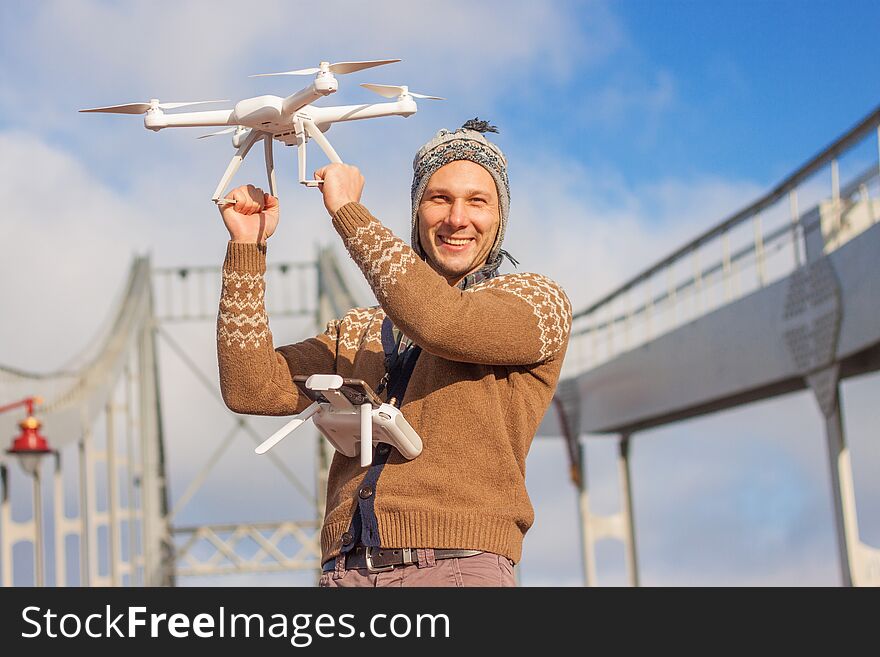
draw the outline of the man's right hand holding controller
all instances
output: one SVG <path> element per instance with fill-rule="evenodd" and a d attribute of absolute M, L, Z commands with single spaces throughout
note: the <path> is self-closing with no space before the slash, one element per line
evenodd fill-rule
<path fill-rule="evenodd" d="M 236 201 L 220 207 L 220 211 L 225 225 L 233 242 L 265 244 L 267 239 L 273 234 L 277 227 L 279 220 L 279 203 L 277 198 L 263 192 L 263 190 L 252 185 L 236 187 L 224 198 Z"/>

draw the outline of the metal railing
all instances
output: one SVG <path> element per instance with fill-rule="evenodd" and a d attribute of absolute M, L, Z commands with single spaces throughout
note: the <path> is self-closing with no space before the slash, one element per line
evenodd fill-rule
<path fill-rule="evenodd" d="M 175 536 L 179 539 L 176 549 L 177 575 L 181 577 L 206 576 L 230 574 L 284 572 L 299 570 L 316 570 L 320 568 L 320 521 L 312 521 L 207 525 L 175 528 Z"/>
<path fill-rule="evenodd" d="M 776 186 L 773 190 L 648 268 L 583 310 L 576 312 L 562 378 L 570 377 L 595 367 L 791 273 L 807 261 L 807 236 L 820 229 L 824 251 L 829 253 L 880 220 L 880 107 Z"/>
<path fill-rule="evenodd" d="M 172 323 L 192 321 L 216 321 L 221 282 L 220 266 L 191 266 L 185 267 L 153 268 L 152 272 L 156 299 L 156 320 L 162 323 Z M 315 312 L 314 299 L 316 263 L 312 261 L 272 263 L 266 266 L 267 290 L 271 290 L 266 299 L 268 315 L 275 318 L 313 316 Z"/>

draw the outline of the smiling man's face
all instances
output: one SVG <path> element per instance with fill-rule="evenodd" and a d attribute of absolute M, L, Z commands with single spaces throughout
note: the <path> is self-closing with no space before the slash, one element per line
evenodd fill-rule
<path fill-rule="evenodd" d="M 500 221 L 498 193 L 493 177 L 484 167 L 468 160 L 457 160 L 443 166 L 431 176 L 420 202 L 418 211 L 420 243 L 430 265 L 452 285 L 479 268 L 484 264 L 492 248 Z"/>

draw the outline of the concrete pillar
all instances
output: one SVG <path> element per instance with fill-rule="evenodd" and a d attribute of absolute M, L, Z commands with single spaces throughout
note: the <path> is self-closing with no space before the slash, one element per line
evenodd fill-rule
<path fill-rule="evenodd" d="M 580 476 L 577 483 L 578 497 L 578 505 L 581 535 L 582 558 L 584 579 L 584 586 L 596 586 L 597 579 L 596 574 L 595 551 L 595 539 L 591 525 L 591 518 L 589 504 L 589 495 L 587 475 L 586 445 L 578 439 L 577 443 L 578 459 L 580 466 Z"/>
<path fill-rule="evenodd" d="M 807 381 L 814 394 L 825 421 L 831 487 L 833 499 L 833 507 L 842 585 L 851 587 L 854 583 L 853 573 L 854 551 L 859 541 L 855 500 L 851 464 L 844 433 L 839 385 L 839 365 L 835 364 L 830 367 L 807 376 Z"/>
<path fill-rule="evenodd" d="M 639 579 L 637 563 L 637 556 L 635 536 L 631 481 L 629 461 L 630 434 L 622 434 L 619 440 L 619 453 L 618 462 L 621 491 L 621 511 L 624 520 L 623 525 L 624 534 L 623 539 L 626 556 L 628 576 L 630 586 L 635 587 L 639 586 Z"/>

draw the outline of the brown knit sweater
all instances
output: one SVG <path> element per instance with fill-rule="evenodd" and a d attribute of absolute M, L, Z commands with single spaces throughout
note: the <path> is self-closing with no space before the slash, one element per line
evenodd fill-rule
<path fill-rule="evenodd" d="M 294 374 L 332 373 L 364 380 L 375 390 L 385 371 L 380 327 L 387 312 L 394 325 L 422 349 L 400 409 L 423 440 L 423 452 L 410 462 L 394 450 L 379 478 L 375 506 L 382 547 L 481 548 L 520 561 L 523 537 L 535 518 L 525 485 L 525 462 L 530 443 L 554 393 L 570 332 L 572 307 L 559 285 L 539 274 L 519 273 L 496 276 L 462 291 L 441 277 L 358 203 L 349 203 L 334 213 L 333 224 L 374 291 L 380 307 L 351 309 L 342 319 L 330 322 L 323 335 L 274 349 L 264 305 L 265 246 L 230 242 L 224 265 L 217 338 L 221 389 L 228 408 L 240 413 L 266 415 L 293 415 L 310 404 L 291 381 Z M 337 555 L 356 506 L 357 489 L 365 473 L 358 460 L 336 453 L 330 467 L 326 511 L 321 537 L 323 561 Z"/>

